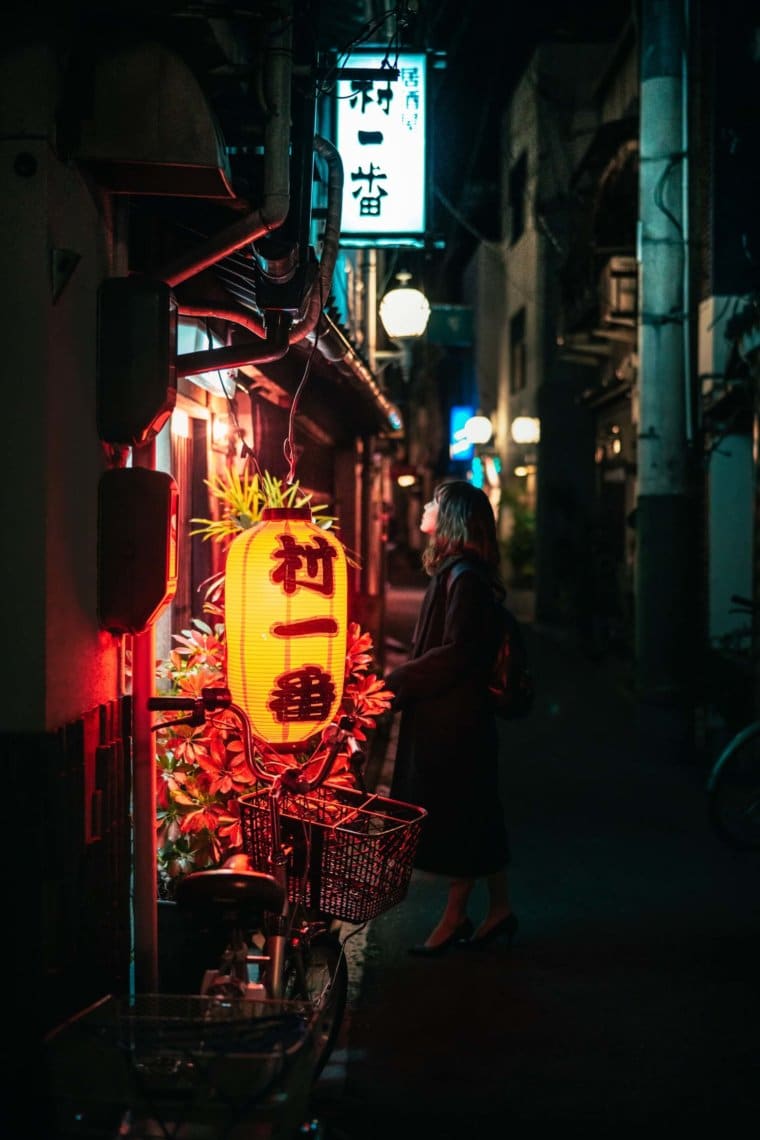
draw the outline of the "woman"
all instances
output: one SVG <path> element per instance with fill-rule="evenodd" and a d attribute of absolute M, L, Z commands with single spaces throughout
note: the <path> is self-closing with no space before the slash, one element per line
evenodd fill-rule
<path fill-rule="evenodd" d="M 505 596 L 499 575 L 499 559 L 493 510 L 485 493 L 466 481 L 452 480 L 441 483 L 423 512 L 420 529 L 429 539 L 421 561 L 431 579 L 423 600 L 408 661 L 385 677 L 395 696 L 393 708 L 402 710 L 391 796 L 426 807 L 427 813 L 414 866 L 449 877 L 449 891 L 443 915 L 424 943 L 410 948 L 410 954 L 437 957 L 456 944 L 480 948 L 502 934 L 512 940 L 518 924 L 509 904 L 507 871 L 509 848 L 499 795 L 497 762 L 498 728 L 488 700 L 487 682 L 499 642 L 499 626 L 494 613 L 495 598 Z M 485 877 L 488 889 L 489 911 L 475 930 L 467 912 L 467 903 L 477 879 Z M 452 567 L 464 559 L 468 566 L 448 583 Z"/>

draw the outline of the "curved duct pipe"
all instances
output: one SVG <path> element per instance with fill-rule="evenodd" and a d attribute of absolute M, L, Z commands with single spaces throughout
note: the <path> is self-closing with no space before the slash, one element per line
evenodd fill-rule
<path fill-rule="evenodd" d="M 314 151 L 328 163 L 328 188 L 326 216 L 318 275 L 309 293 L 307 311 L 303 320 L 295 324 L 290 333 L 291 343 L 296 343 L 310 334 L 316 327 L 331 290 L 333 277 L 339 246 L 344 178 L 342 161 L 336 148 L 327 140 L 319 136 L 314 137 Z"/>
<path fill-rule="evenodd" d="M 248 341 L 242 344 L 177 356 L 177 375 L 186 376 L 198 372 L 237 367 L 279 359 L 286 354 L 292 339 L 284 321 L 275 329 L 274 318 L 283 315 L 271 310 L 266 318 L 271 321 L 271 343 Z M 327 315 L 323 314 L 319 329 L 318 349 L 325 359 L 339 366 L 359 390 L 369 393 L 394 432 L 402 427 L 402 418 L 397 408 L 389 401 L 376 382 L 372 373 L 339 328 Z M 200 319 L 219 319 L 255 331 L 262 327 L 260 319 L 243 308 L 226 308 L 213 303 L 207 305 L 179 303 L 178 308 L 179 315 Z M 314 332 L 307 339 L 317 339 Z"/>
<path fill-rule="evenodd" d="M 287 216 L 290 204 L 289 158 L 291 113 L 291 89 L 293 62 L 293 0 L 282 0 L 281 9 L 271 26 L 270 45 L 265 57 L 264 70 L 264 92 L 268 113 L 264 134 L 264 198 L 260 207 L 170 263 L 158 276 L 172 288 L 210 267 L 229 254 L 282 226 Z"/>
<path fill-rule="evenodd" d="M 320 319 L 325 301 L 330 293 L 339 246 L 343 185 L 343 167 L 338 151 L 331 143 L 319 136 L 314 137 L 314 151 L 328 162 L 329 173 L 326 218 L 318 274 L 309 292 L 307 312 L 303 320 L 293 327 L 287 322 L 287 338 L 282 345 L 284 315 L 278 310 L 267 310 L 263 318 L 241 307 L 224 308 L 218 305 L 185 304 L 178 299 L 178 315 L 204 319 L 217 318 L 237 324 L 266 339 L 264 345 L 254 342 L 180 355 L 177 359 L 177 372 L 179 376 L 276 360 L 286 354 L 289 344 L 298 343 L 314 332 Z"/>
<path fill-rule="evenodd" d="M 266 329 L 262 317 L 245 308 L 233 305 L 227 306 L 211 301 L 207 303 L 200 302 L 186 303 L 177 298 L 177 307 L 178 315 L 202 320 L 215 319 L 235 324 L 257 334 L 262 337 L 266 336 Z"/>
<path fill-rule="evenodd" d="M 209 371 L 236 368 L 249 364 L 271 362 L 286 356 L 290 344 L 289 335 L 291 320 L 289 315 L 280 310 L 266 310 L 264 318 L 265 339 L 190 353 L 179 354 L 176 358 L 176 371 L 178 378 Z M 226 320 L 238 320 L 237 311 L 215 310 L 200 310 L 197 306 L 179 307 L 180 314 L 207 317 L 219 316 Z"/>
<path fill-rule="evenodd" d="M 332 288 L 332 281 L 339 247 L 343 186 L 343 167 L 338 151 L 329 141 L 319 136 L 314 137 L 314 151 L 327 161 L 329 170 L 326 216 L 318 274 L 309 292 L 307 312 L 303 319 L 290 328 L 289 343 L 298 343 L 310 334 L 316 326 L 321 312 Z M 227 309 L 211 303 L 207 306 L 200 304 L 184 304 L 178 297 L 178 310 L 180 315 L 202 318 L 219 318 L 239 325 L 261 337 L 267 337 L 266 321 L 252 311 L 235 307 Z M 257 356 L 246 363 L 253 363 L 264 358 Z M 217 260 L 232 251 L 224 250 Z M 209 370 L 218 366 L 210 362 Z M 207 268 L 205 262 L 201 268 Z"/>

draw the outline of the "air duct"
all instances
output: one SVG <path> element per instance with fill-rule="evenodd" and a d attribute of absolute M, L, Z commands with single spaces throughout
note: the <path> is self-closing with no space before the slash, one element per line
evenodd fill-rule
<path fill-rule="evenodd" d="M 213 113 L 195 77 L 181 59 L 159 43 L 149 42 L 99 58 L 95 66 L 93 103 L 94 118 L 82 120 L 80 142 L 72 157 L 90 170 L 99 184 L 113 194 L 142 194 L 229 200 L 235 198 L 224 142 Z"/>

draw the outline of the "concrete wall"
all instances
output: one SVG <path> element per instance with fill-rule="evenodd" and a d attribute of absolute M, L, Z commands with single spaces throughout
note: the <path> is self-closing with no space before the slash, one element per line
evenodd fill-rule
<path fill-rule="evenodd" d="M 55 728 L 116 695 L 118 662 L 117 641 L 97 629 L 96 598 L 97 489 L 105 464 L 95 419 L 96 289 L 109 270 L 110 238 L 106 209 L 75 168 L 56 157 L 54 115 L 59 92 L 57 72 L 51 55 L 41 46 L 6 58 L 1 74 L 2 146 L 0 253 L 5 275 L 5 299 L 0 318 L 4 352 L 3 375 L 5 426 L 0 473 L 3 501 L 3 555 L 0 578 L 4 607 L 3 683 L 0 687 L 0 723 L 6 732 L 37 732 Z"/>

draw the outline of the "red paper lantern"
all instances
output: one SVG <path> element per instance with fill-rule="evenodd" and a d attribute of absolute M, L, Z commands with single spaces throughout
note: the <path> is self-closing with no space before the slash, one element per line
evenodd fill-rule
<path fill-rule="evenodd" d="M 264 508 L 261 521 L 235 538 L 228 551 L 225 572 L 225 616 L 227 651 L 227 683 L 234 701 L 247 713 L 253 734 L 275 746 L 291 747 L 309 740 L 333 720 L 342 700 L 345 669 L 347 629 L 347 566 L 344 548 L 336 536 L 314 524 L 309 506 L 293 508 Z"/>

